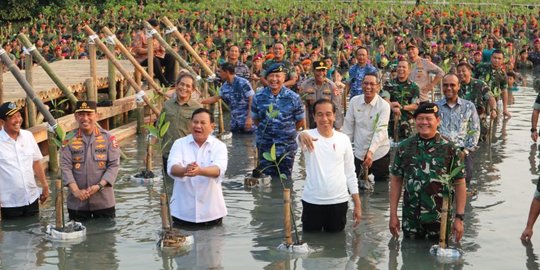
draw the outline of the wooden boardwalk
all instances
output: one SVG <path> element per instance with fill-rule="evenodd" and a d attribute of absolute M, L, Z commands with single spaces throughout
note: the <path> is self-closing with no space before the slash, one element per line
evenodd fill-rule
<path fill-rule="evenodd" d="M 49 64 L 53 70 L 64 84 L 75 93 L 81 93 L 86 92 L 85 81 L 90 78 L 90 60 L 61 60 Z M 40 66 L 34 66 L 32 71 L 33 75 L 33 88 L 36 93 L 44 102 L 61 97 L 64 95 L 52 80 Z M 25 105 L 26 93 L 11 73 L 8 71 L 3 73 L 3 102 L 11 101 L 17 103 L 18 107 Z M 108 60 L 97 60 L 96 70 L 97 76 L 97 89 L 108 88 Z M 127 60 L 120 60 L 121 65 L 132 75 L 134 72 L 134 66 Z M 122 74 L 116 71 L 116 81 L 124 80 Z"/>

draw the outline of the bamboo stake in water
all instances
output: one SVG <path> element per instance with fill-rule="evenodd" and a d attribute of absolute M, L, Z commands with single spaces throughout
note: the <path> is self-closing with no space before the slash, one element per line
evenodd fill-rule
<path fill-rule="evenodd" d="M 63 215 L 63 193 L 62 180 L 57 180 L 55 181 L 56 193 L 55 207 L 56 215 L 56 230 L 59 231 L 63 230 L 64 226 Z"/>
<path fill-rule="evenodd" d="M 288 247 L 289 246 L 293 244 L 291 229 L 291 208 L 290 202 L 291 204 L 290 197 L 290 189 L 286 188 L 283 191 L 283 196 L 284 204 L 283 208 L 284 216 L 285 241 Z"/>
<path fill-rule="evenodd" d="M 447 238 L 446 240 L 447 228 L 448 214 L 449 200 L 448 195 L 443 195 L 442 208 L 441 212 L 440 233 L 439 247 L 442 248 L 446 248 L 447 246 Z"/>
<path fill-rule="evenodd" d="M 169 215 L 168 206 L 167 195 L 164 193 L 163 192 L 160 196 L 161 213 L 162 223 L 162 228 L 165 230 L 170 230 L 171 228 L 171 226 L 169 220 Z"/>

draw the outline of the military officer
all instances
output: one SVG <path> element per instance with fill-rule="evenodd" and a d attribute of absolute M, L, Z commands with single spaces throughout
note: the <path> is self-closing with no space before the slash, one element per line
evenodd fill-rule
<path fill-rule="evenodd" d="M 419 101 L 419 88 L 417 84 L 409 79 L 410 69 L 410 63 L 404 59 L 402 59 L 398 62 L 397 71 L 397 78 L 386 81 L 383 87 L 383 91 L 381 95 L 384 99 L 390 103 L 392 115 L 390 118 L 388 131 L 390 136 L 396 140 L 407 138 L 414 133 L 414 125 L 413 112 L 417 109 Z"/>
<path fill-rule="evenodd" d="M 403 222 L 402 227 L 405 237 L 422 238 L 427 237 L 431 238 L 439 236 L 442 195 L 445 192 L 455 193 L 455 213 L 452 228 L 456 241 L 460 241 L 463 234 L 463 224 L 466 196 L 466 187 L 462 165 L 458 155 L 459 151 L 454 144 L 441 137 L 437 130 L 440 122 L 438 105 L 431 103 L 424 103 L 415 111 L 414 116 L 417 134 L 401 142 L 397 150 L 391 170 L 390 199 L 390 212 L 389 229 L 394 237 L 398 237 L 400 229 L 400 221 L 397 214 L 398 205 L 403 187 L 405 187 L 402 212 Z M 450 174 L 457 167 L 462 167 L 454 176 Z M 451 175 L 446 179 L 440 176 Z M 448 179 L 448 185 L 443 184 Z"/>
<path fill-rule="evenodd" d="M 218 72 L 219 75 L 224 82 L 220 89 L 219 94 L 208 98 L 201 101 L 202 104 L 212 104 L 221 99 L 229 105 L 231 111 L 230 120 L 230 128 L 233 133 L 250 133 L 254 131 L 255 127 L 252 123 L 251 112 L 252 99 L 255 94 L 249 81 L 235 74 L 235 66 L 230 63 L 222 63 Z"/>
<path fill-rule="evenodd" d="M 488 85 L 484 81 L 472 78 L 472 68 L 468 62 L 462 62 L 457 65 L 457 74 L 460 84 L 459 97 L 474 103 L 480 120 L 480 125 L 481 129 L 480 140 L 484 140 L 488 130 L 487 116 L 489 108 L 489 111 L 490 118 L 493 119 L 497 117 L 496 101 Z"/>
<path fill-rule="evenodd" d="M 502 99 L 503 113 L 505 117 L 511 117 L 511 114 L 507 111 L 508 95 L 507 77 L 505 72 L 502 67 L 504 60 L 504 53 L 500 50 L 496 49 L 491 56 L 491 63 L 483 63 L 479 65 L 475 68 L 473 76 L 477 78 L 486 82 L 490 88 L 494 98 L 498 101 Z"/>
<path fill-rule="evenodd" d="M 276 148 L 276 155 L 279 161 L 284 154 L 286 156 L 279 165 L 280 172 L 290 177 L 295 155 L 297 148 L 296 140 L 297 132 L 304 124 L 304 107 L 299 95 L 295 93 L 284 85 L 286 70 L 284 64 L 278 63 L 269 67 L 265 75 L 268 85 L 256 93 L 254 97 L 251 109 L 251 115 L 254 122 L 257 127 L 256 138 L 259 160 L 259 165 L 254 171 L 254 176 L 258 176 L 261 172 L 268 175 L 277 176 L 278 172 L 273 163 L 264 159 L 263 153 L 269 151 L 274 144 Z"/>
<path fill-rule="evenodd" d="M 299 88 L 299 92 L 301 95 L 305 95 L 305 102 L 307 106 L 307 111 L 306 111 L 308 119 L 309 129 L 315 128 L 316 126 L 313 116 L 314 115 L 312 107 L 316 100 L 323 99 L 331 100 L 336 108 L 336 112 L 334 126 L 336 129 L 340 129 L 343 124 L 343 112 L 341 104 L 341 96 L 335 83 L 326 77 L 326 75 L 328 68 L 324 61 L 313 61 L 313 76 L 302 83 Z"/>
<path fill-rule="evenodd" d="M 73 133 L 73 138 L 61 149 L 61 168 L 63 181 L 70 191 L 67 198 L 67 206 L 70 219 L 79 221 L 94 218 L 104 217 L 115 218 L 115 200 L 113 188 L 119 169 L 120 152 L 118 143 L 113 135 L 108 131 L 97 126 L 96 101 L 78 101 L 75 110 L 75 118 L 79 126 Z"/>

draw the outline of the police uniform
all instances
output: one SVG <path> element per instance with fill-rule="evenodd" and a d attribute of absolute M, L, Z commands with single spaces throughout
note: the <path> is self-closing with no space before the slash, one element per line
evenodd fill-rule
<path fill-rule="evenodd" d="M 391 174 L 401 178 L 403 182 L 404 189 L 402 214 L 403 218 L 402 228 L 405 236 L 414 237 L 434 237 L 438 236 L 440 228 L 440 218 L 441 214 L 443 193 L 448 192 L 453 193 L 453 188 L 446 189 L 441 182 L 443 175 L 450 175 L 454 169 L 462 166 L 462 162 L 459 157 L 459 149 L 451 142 L 445 139 L 437 132 L 434 137 L 430 139 L 423 139 L 417 134 L 401 142 L 397 149 L 393 163 L 391 167 Z M 458 179 L 464 178 L 464 171 L 462 167 L 449 181 L 450 186 Z M 434 112 L 438 113 L 438 107 L 434 106 Z"/>
<path fill-rule="evenodd" d="M 256 142 L 258 150 L 259 160 L 259 165 L 257 169 L 265 174 L 275 176 L 279 175 L 273 163 L 268 161 L 263 157 L 263 153 L 270 151 L 272 145 L 276 145 L 276 155 L 279 161 L 283 154 L 287 156 L 279 163 L 280 172 L 290 177 L 297 148 L 296 137 L 297 136 L 296 123 L 304 119 L 304 107 L 299 95 L 285 87 L 283 85 L 278 94 L 274 95 L 269 87 L 264 87 L 255 94 L 252 105 L 252 117 L 254 121 L 258 121 L 256 136 Z M 276 72 L 284 72 L 284 65 L 277 64 L 270 67 L 266 75 Z"/>
<path fill-rule="evenodd" d="M 245 124 L 247 117 L 248 113 L 249 97 L 256 95 L 252 88 L 248 80 L 235 75 L 232 83 L 225 81 L 220 90 L 219 94 L 225 103 L 229 105 L 230 109 L 230 128 L 232 132 L 252 132 L 256 129 L 254 125 L 250 130 L 245 130 Z"/>
<path fill-rule="evenodd" d="M 303 97 L 307 106 L 308 111 L 306 111 L 310 130 L 316 127 L 316 125 L 313 116 L 313 105 L 316 101 L 320 99 L 324 99 L 331 100 L 334 104 L 336 108 L 336 117 L 334 127 L 338 129 L 342 127 L 343 123 L 343 112 L 341 104 L 341 95 L 336 95 L 338 91 L 336 84 L 329 79 L 324 77 L 324 82 L 319 86 L 313 77 L 306 80 L 301 84 L 300 89 L 300 93 Z M 313 64 L 313 69 L 316 70 L 322 69 L 327 70 L 327 68 L 324 61 L 315 61 Z"/>
<path fill-rule="evenodd" d="M 404 82 L 401 82 L 397 79 L 393 79 L 386 82 L 383 86 L 381 96 L 386 99 L 388 99 L 392 102 L 398 102 L 403 107 L 407 105 L 419 103 L 419 96 L 420 90 L 417 84 L 408 79 Z M 401 109 L 401 116 L 397 124 L 398 137 L 403 139 L 411 136 L 414 132 L 414 125 L 413 112 Z M 394 118 L 394 113 L 392 112 L 390 118 L 388 132 L 390 137 L 394 137 L 394 128 L 396 124 Z"/>
<path fill-rule="evenodd" d="M 102 180 L 107 182 L 103 189 L 89 197 L 89 199 L 82 201 L 77 198 L 70 192 L 67 197 L 67 206 L 71 216 L 71 211 L 75 211 L 93 212 L 101 210 L 108 210 L 114 216 L 115 199 L 113 188 L 119 169 L 120 151 L 116 138 L 110 132 L 97 126 L 90 136 L 86 135 L 79 129 L 74 131 L 74 137 L 65 145 L 61 148 L 61 164 L 62 178 L 65 186 L 75 182 L 81 190 L 96 185 Z M 78 108 L 86 108 L 83 101 L 79 107 Z M 93 103 L 93 107 L 95 110 L 95 103 Z"/>

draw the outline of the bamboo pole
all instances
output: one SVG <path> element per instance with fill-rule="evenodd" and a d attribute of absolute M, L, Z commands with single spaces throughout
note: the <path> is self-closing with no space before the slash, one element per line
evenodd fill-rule
<path fill-rule="evenodd" d="M 95 92 L 93 91 L 94 87 L 94 80 L 91 78 L 89 78 L 85 80 L 85 85 L 87 97 L 87 100 L 96 101 L 97 101 L 97 97 L 95 96 Z"/>
<path fill-rule="evenodd" d="M 57 75 L 52 69 L 47 62 L 35 47 L 24 34 L 18 34 L 18 38 L 21 42 L 28 50 L 33 57 L 34 57 L 36 61 L 50 77 L 68 99 L 72 106 L 75 107 L 77 99 L 69 88 L 65 85 L 63 83 Z"/>
<path fill-rule="evenodd" d="M 57 180 L 55 181 L 56 191 L 55 210 L 56 222 L 56 230 L 59 231 L 64 228 L 63 211 L 63 193 L 62 180 Z"/>
<path fill-rule="evenodd" d="M 441 212 L 440 233 L 439 247 L 443 249 L 447 247 L 447 241 L 446 237 L 447 231 L 448 209 L 449 205 L 449 200 L 448 195 L 443 195 L 442 208 Z"/>
<path fill-rule="evenodd" d="M 162 193 L 160 196 L 161 214 L 162 224 L 162 228 L 165 230 L 170 230 L 171 228 L 171 226 L 169 220 L 169 215 L 168 206 L 167 195 L 166 193 Z"/>
<path fill-rule="evenodd" d="M 173 31 L 172 34 L 174 34 L 177 39 L 179 39 L 182 44 L 195 59 L 198 64 L 203 68 L 207 76 L 212 78 L 216 76 L 214 73 L 206 64 L 201 58 L 195 51 L 192 47 L 185 39 L 182 34 L 178 31 L 169 19 L 165 16 L 161 19 L 168 29 Z"/>
<path fill-rule="evenodd" d="M 48 110 L 39 97 L 37 97 L 31 85 L 26 80 L 21 71 L 13 62 L 4 49 L 0 48 L 0 59 L 7 67 L 21 86 L 26 93 L 29 99 L 35 103 L 37 108 L 44 117 L 47 123 L 51 126 L 55 126 L 56 121 L 52 115 Z"/>
<path fill-rule="evenodd" d="M 304 127 L 303 126 L 304 130 L 306 130 L 310 128 L 310 127 L 309 109 L 308 108 L 307 101 L 305 105 L 304 103 L 304 110 L 306 114 L 305 116 Z"/>
<path fill-rule="evenodd" d="M 113 59 L 109 58 L 107 68 L 108 66 L 108 86 L 109 100 L 113 102 L 117 99 L 116 75 L 116 72 L 115 67 L 113 63 Z M 109 51 L 113 54 L 113 58 L 116 59 L 115 46 L 113 41 L 113 44 L 109 44 L 108 47 Z M 117 127 L 119 123 L 118 124 L 119 121 L 117 116 L 116 116 L 112 118 L 112 124 L 113 128 Z"/>
<path fill-rule="evenodd" d="M 148 73 L 133 56 L 129 51 L 113 34 L 108 27 L 103 27 L 101 31 L 114 40 L 116 46 L 120 51 L 120 53 L 130 61 L 134 67 L 136 71 L 138 71 L 140 75 L 142 75 L 148 83 L 148 85 L 152 87 L 155 91 L 157 93 L 162 96 L 166 96 L 161 92 L 161 87 L 153 80 L 153 76 L 149 75 L 151 70 L 153 74 L 153 69 L 148 68 Z"/>
<path fill-rule="evenodd" d="M 142 93 L 141 99 L 147 104 L 154 114 L 158 115 L 161 113 L 157 109 L 144 94 L 144 92 L 141 88 L 133 79 L 130 75 L 120 63 L 115 59 L 113 55 L 90 27 L 87 25 L 83 27 L 83 28 L 89 36 L 95 42 L 97 47 L 111 59 L 113 63 L 118 70 L 136 91 L 138 94 Z"/>
<path fill-rule="evenodd" d="M 222 101 L 221 98 L 218 102 L 219 116 L 219 131 L 220 135 L 224 133 L 225 132 L 224 125 L 223 113 L 222 106 Z"/>
<path fill-rule="evenodd" d="M 397 143 L 399 139 L 399 123 L 400 117 L 395 114 L 394 113 L 394 118 L 393 135 L 394 143 Z"/>
<path fill-rule="evenodd" d="M 144 107 L 138 104 L 136 110 L 137 130 L 137 134 L 141 134 L 143 132 L 144 120 Z M 134 75 L 136 83 L 140 86 L 141 84 L 141 73 L 135 71 Z"/>
<path fill-rule="evenodd" d="M 148 36 L 147 37 L 147 71 L 152 81 L 155 75 L 154 72 L 154 50 L 153 37 L 154 36 L 150 35 Z M 149 81 L 148 84 L 150 84 Z"/>
<path fill-rule="evenodd" d="M 147 141 L 146 155 L 145 159 L 146 163 L 146 171 L 151 173 L 153 165 L 152 162 L 152 147 L 151 140 L 150 137 Z"/>
<path fill-rule="evenodd" d="M 87 96 L 88 100 L 97 102 L 98 98 L 97 91 L 97 62 L 96 47 L 95 43 L 92 39 L 90 43 L 89 41 L 89 50 L 90 70 L 90 74 L 92 82 L 91 87 L 92 88 L 87 88 Z"/>
<path fill-rule="evenodd" d="M 160 43 L 160 45 L 164 47 L 167 52 L 168 53 L 172 55 L 182 67 L 186 69 L 198 80 L 200 80 L 200 77 L 186 61 L 170 46 L 154 28 L 148 22 L 144 21 L 143 23 L 146 29 L 151 33 L 152 33 L 152 37 L 157 39 L 156 40 Z"/>
<path fill-rule="evenodd" d="M 32 127 L 36 125 L 36 109 L 34 104 L 27 97 L 26 101 L 27 119 L 27 125 L 28 127 Z M 32 55 L 26 55 L 25 60 L 25 76 L 30 85 L 33 86 L 33 60 Z"/>
<path fill-rule="evenodd" d="M 290 189 L 286 188 L 283 191 L 283 196 L 284 204 L 283 208 L 284 216 L 284 221 L 285 241 L 288 247 L 289 246 L 293 244 L 291 229 L 291 210 Z"/>

